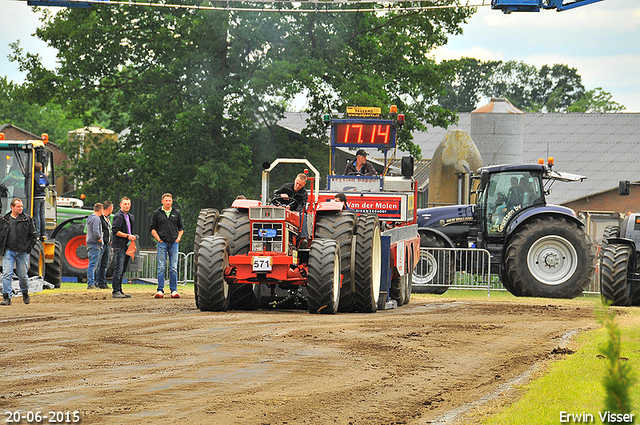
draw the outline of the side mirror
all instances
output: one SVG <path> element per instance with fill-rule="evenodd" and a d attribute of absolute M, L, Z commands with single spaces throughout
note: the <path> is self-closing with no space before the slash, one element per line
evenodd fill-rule
<path fill-rule="evenodd" d="M 481 172 L 480 179 L 480 184 L 478 190 L 481 191 L 485 191 L 489 179 L 489 175 L 488 171 L 484 170 Z"/>
<path fill-rule="evenodd" d="M 630 189 L 631 185 L 630 181 L 620 181 L 619 184 L 619 195 L 624 196 L 626 196 L 630 194 Z"/>

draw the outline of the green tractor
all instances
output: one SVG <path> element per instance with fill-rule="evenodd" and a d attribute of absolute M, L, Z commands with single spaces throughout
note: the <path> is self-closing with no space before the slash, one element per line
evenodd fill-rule
<path fill-rule="evenodd" d="M 45 241 L 38 241 L 30 254 L 29 276 L 40 276 L 57 288 L 61 285 L 63 275 L 79 277 L 86 276 L 87 260 L 84 230 L 86 217 L 92 211 L 70 208 L 74 213 L 58 223 L 57 195 L 55 185 L 55 174 L 53 152 L 47 148 L 48 134 L 43 134 L 41 140 L 6 140 L 3 133 L 0 133 L 0 200 L 0 214 L 4 215 L 10 211 L 10 203 L 13 198 L 22 199 L 24 206 L 24 213 L 33 217 L 34 209 L 34 187 L 35 163 L 40 162 L 43 166 L 43 171 L 48 177 L 51 184 L 46 188 L 45 211 L 47 237 Z"/>

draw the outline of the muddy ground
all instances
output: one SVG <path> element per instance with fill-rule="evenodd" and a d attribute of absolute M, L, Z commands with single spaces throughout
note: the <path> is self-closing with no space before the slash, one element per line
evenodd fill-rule
<path fill-rule="evenodd" d="M 118 424 L 184 423 L 189 424 L 401 424 L 466 423 L 486 400 L 507 400 L 516 396 L 506 388 L 565 351 L 577 331 L 595 327 L 592 307 L 561 300 L 514 300 L 461 301 L 447 296 L 414 298 L 409 304 L 398 309 L 370 314 L 311 315 L 301 310 L 203 313 L 196 309 L 192 293 L 177 299 L 152 299 L 153 291 L 135 292 L 130 300 L 112 300 L 109 291 L 35 294 L 30 305 L 15 297 L 12 306 L 0 308 L 1 343 L 0 348 L 0 413 L 11 411 L 48 413 L 78 411 L 81 423 Z"/>

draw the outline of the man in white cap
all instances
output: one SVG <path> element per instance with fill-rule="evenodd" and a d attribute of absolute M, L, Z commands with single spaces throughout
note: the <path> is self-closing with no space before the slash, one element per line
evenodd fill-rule
<path fill-rule="evenodd" d="M 348 162 L 343 175 L 358 175 L 373 176 L 378 174 L 372 164 L 367 161 L 367 152 L 363 149 L 359 149 L 356 153 L 356 160 Z"/>

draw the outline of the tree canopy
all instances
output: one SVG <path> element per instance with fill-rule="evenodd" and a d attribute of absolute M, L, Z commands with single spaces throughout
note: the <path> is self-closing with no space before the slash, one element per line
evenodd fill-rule
<path fill-rule="evenodd" d="M 587 91 L 582 83 L 582 78 L 575 69 L 563 64 L 545 65 L 539 68 L 523 62 L 509 61 L 490 61 L 484 62 L 471 58 L 463 58 L 444 62 L 453 70 L 455 76 L 438 98 L 439 104 L 448 109 L 460 112 L 469 112 L 476 108 L 481 98 L 503 97 L 508 99 L 513 105 L 522 110 L 528 112 L 614 112 L 625 108 L 613 101 L 611 95 L 600 88 Z"/>

